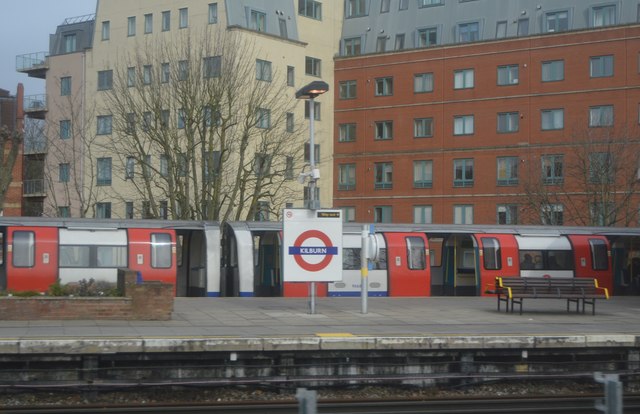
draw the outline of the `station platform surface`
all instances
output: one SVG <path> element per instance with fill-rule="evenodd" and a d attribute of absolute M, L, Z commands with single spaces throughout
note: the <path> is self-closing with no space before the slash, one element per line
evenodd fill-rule
<path fill-rule="evenodd" d="M 258 351 L 270 350 L 363 349 L 399 348 L 512 347 L 572 346 L 577 347 L 640 347 L 640 297 L 623 296 L 597 301 L 595 316 L 588 306 L 586 313 L 575 313 L 575 304 L 568 313 L 565 300 L 525 300 L 523 314 L 504 312 L 504 303 L 498 313 L 495 297 L 368 298 L 367 313 L 362 313 L 361 298 L 316 298 L 316 314 L 310 314 L 309 298 L 176 298 L 171 321 L 63 320 L 0 321 L 0 353 L 86 352 L 189 352 L 219 350 Z"/>

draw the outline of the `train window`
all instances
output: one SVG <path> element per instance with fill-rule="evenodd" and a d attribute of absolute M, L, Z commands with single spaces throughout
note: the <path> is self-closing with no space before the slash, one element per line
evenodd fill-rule
<path fill-rule="evenodd" d="M 343 248 L 342 254 L 343 256 L 343 270 L 361 270 L 361 248 Z"/>
<path fill-rule="evenodd" d="M 573 270 L 573 260 L 572 251 L 568 250 L 522 250 L 519 252 L 520 260 L 520 268 L 523 270 L 531 269 L 540 270 Z"/>
<path fill-rule="evenodd" d="M 126 247 L 122 246 L 96 246 L 96 261 L 97 267 L 102 268 L 106 268 L 127 267 L 127 252 Z"/>
<path fill-rule="evenodd" d="M 379 252 L 379 258 L 377 262 L 374 262 L 374 269 L 377 270 L 386 270 L 387 268 L 387 249 L 385 248 L 381 248 Z"/>
<path fill-rule="evenodd" d="M 422 270 L 426 268 L 426 258 L 425 243 L 423 239 L 419 237 L 406 237 L 407 249 L 407 261 L 409 269 L 414 270 Z"/>
<path fill-rule="evenodd" d="M 60 246 L 60 267 L 90 267 L 90 246 Z"/>
<path fill-rule="evenodd" d="M 440 267 L 442 262 L 442 255 L 444 239 L 440 238 L 429 238 L 430 256 L 430 267 Z"/>
<path fill-rule="evenodd" d="M 177 266 L 180 267 L 182 266 L 182 258 L 184 243 L 184 236 L 182 235 L 177 235 L 176 240 L 177 260 Z"/>
<path fill-rule="evenodd" d="M 600 239 L 589 239 L 589 242 L 591 249 L 592 262 L 593 270 L 608 270 L 608 262 L 607 247 L 605 241 Z"/>
<path fill-rule="evenodd" d="M 501 251 L 499 241 L 495 238 L 481 238 L 483 247 L 483 254 L 484 268 L 488 270 L 497 270 L 501 269 Z"/>
<path fill-rule="evenodd" d="M 15 231 L 13 234 L 13 267 L 33 267 L 35 264 L 35 236 L 33 232 L 21 231 Z"/>
<path fill-rule="evenodd" d="M 170 268 L 172 264 L 171 243 L 171 235 L 166 233 L 153 233 L 151 236 L 151 266 L 154 268 Z"/>

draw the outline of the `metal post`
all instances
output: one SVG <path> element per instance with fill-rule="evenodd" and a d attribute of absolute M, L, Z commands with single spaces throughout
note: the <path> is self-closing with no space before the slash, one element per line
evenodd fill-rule
<path fill-rule="evenodd" d="M 312 95 L 309 101 L 310 131 L 310 147 L 309 151 L 310 161 L 310 170 L 311 172 L 309 184 L 309 207 L 312 211 L 316 209 L 315 191 L 316 187 L 315 164 L 314 119 L 315 116 L 314 111 L 315 107 L 314 102 L 314 98 Z M 316 314 L 316 286 L 315 282 L 311 282 L 310 289 L 310 314 Z"/>
<path fill-rule="evenodd" d="M 317 414 L 317 392 L 314 390 L 308 390 L 305 388 L 298 388 L 296 394 L 296 398 L 299 404 L 298 409 L 298 414 Z"/>
<path fill-rule="evenodd" d="M 594 377 L 595 381 L 604 384 L 604 392 L 605 396 L 604 401 L 600 401 L 595 404 L 596 409 L 607 414 L 622 414 L 623 412 L 622 384 L 619 380 L 619 374 L 603 374 L 600 372 L 595 372 Z"/>
<path fill-rule="evenodd" d="M 369 235 L 368 226 L 364 225 L 362 230 L 361 249 L 361 312 L 364 314 L 368 313 L 368 241 Z"/>

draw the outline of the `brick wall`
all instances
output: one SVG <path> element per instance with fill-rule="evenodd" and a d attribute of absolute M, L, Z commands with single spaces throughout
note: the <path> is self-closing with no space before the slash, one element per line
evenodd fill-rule
<path fill-rule="evenodd" d="M 173 285 L 157 282 L 146 282 L 136 283 L 136 271 L 123 270 L 119 271 L 119 285 L 124 292 L 125 297 L 107 297 L 103 298 L 95 297 L 0 297 L 0 320 L 67 320 L 80 319 L 89 320 L 93 319 L 112 320 L 170 320 L 173 307 Z"/>

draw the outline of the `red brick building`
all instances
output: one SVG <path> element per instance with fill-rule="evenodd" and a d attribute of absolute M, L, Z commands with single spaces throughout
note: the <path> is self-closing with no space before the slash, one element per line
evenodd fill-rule
<path fill-rule="evenodd" d="M 335 58 L 334 207 L 344 209 L 351 220 L 405 223 L 418 222 L 496 224 L 591 224 L 636 225 L 640 196 L 638 182 L 640 79 L 640 25 L 631 25 L 417 49 Z M 592 187 L 608 187 L 599 194 Z"/>
<path fill-rule="evenodd" d="M 22 132 L 24 119 L 23 102 L 24 92 L 22 84 L 18 84 L 16 96 L 11 96 L 9 91 L 0 89 L 0 125 L 7 128 L 11 131 L 17 131 Z M 23 167 L 22 146 L 20 146 L 17 158 L 13 167 L 12 174 L 12 180 L 5 195 L 3 206 L 0 206 L 0 214 L 6 216 L 22 216 L 22 171 Z M 1 148 L 3 157 L 3 163 L 10 149 L 10 144 L 6 143 L 5 148 Z"/>

